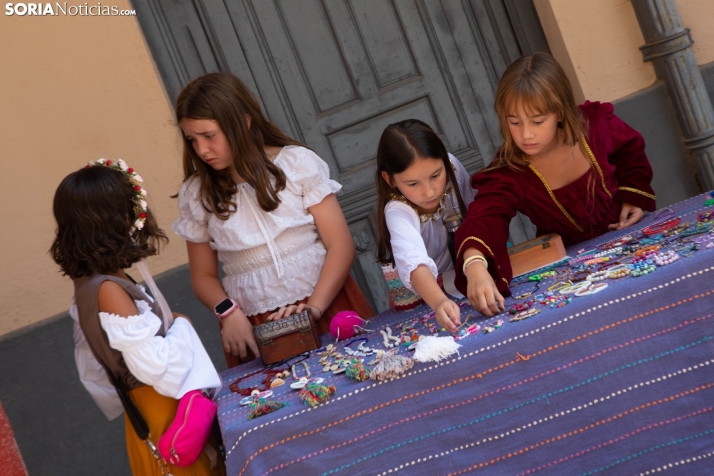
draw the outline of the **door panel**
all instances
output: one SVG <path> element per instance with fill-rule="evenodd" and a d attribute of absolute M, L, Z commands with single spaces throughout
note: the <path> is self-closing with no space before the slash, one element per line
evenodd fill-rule
<path fill-rule="evenodd" d="M 492 107 L 497 79 L 509 62 L 537 41 L 528 36 L 535 29 L 532 20 L 527 26 L 510 24 L 515 17 L 527 18 L 533 11 L 512 0 L 266 0 L 216 1 L 134 0 L 141 24 L 170 94 L 173 98 L 189 80 L 211 71 L 231 70 L 257 93 L 267 116 L 282 130 L 311 147 L 328 163 L 332 176 L 344 186 L 338 197 L 356 242 L 359 253 L 352 272 L 378 311 L 386 306 L 386 288 L 373 255 L 374 162 L 379 136 L 388 124 L 412 117 L 422 120 L 437 130 L 448 148 L 472 173 L 489 162 L 500 142 L 498 126 Z M 528 236 L 529 228 L 516 218 L 511 227 L 513 242 L 519 242 Z"/>

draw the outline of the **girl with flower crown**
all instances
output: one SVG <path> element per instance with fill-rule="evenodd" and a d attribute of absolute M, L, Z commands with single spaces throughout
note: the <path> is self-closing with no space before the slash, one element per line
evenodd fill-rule
<path fill-rule="evenodd" d="M 168 240 L 147 207 L 141 178 L 121 160 L 113 161 L 101 159 L 69 175 L 61 182 L 55 194 L 53 208 L 57 226 L 56 236 L 50 251 L 54 260 L 74 283 L 74 303 L 70 311 L 74 323 L 75 357 L 81 381 L 106 416 L 112 420 L 125 410 L 119 395 L 127 395 L 149 427 L 149 441 L 155 445 L 171 424 L 177 413 L 178 399 L 195 390 L 219 388 L 221 384 L 220 378 L 188 318 L 179 314 L 172 314 L 149 274 L 143 258 L 157 254 L 159 244 Z M 130 466 L 134 475 L 160 475 L 164 473 L 148 444 L 138 436 L 127 413 L 125 417 L 126 443 Z M 213 466 L 207 453 L 203 452 L 193 464 L 187 467 L 164 466 L 173 475 L 194 475 L 225 474 L 222 461 Z M 132 265 L 136 265 L 151 288 L 154 300 L 126 272 Z"/>
<path fill-rule="evenodd" d="M 196 79 L 184 88 L 176 101 L 176 114 L 184 145 L 183 159 L 184 183 L 178 195 L 180 216 L 172 226 L 173 231 L 186 240 L 193 288 L 198 299 L 219 317 L 223 344 L 229 368 L 259 355 L 251 327 L 307 309 L 317 322 L 319 333 L 328 333 L 330 318 L 339 311 L 352 309 L 365 318 L 374 314 L 349 272 L 355 255 L 355 247 L 345 219 L 335 195 L 342 187 L 330 178 L 327 164 L 312 151 L 284 134 L 264 117 L 258 103 L 239 79 L 228 73 L 212 73 Z M 222 261 L 225 277 L 219 281 L 218 261 Z"/>

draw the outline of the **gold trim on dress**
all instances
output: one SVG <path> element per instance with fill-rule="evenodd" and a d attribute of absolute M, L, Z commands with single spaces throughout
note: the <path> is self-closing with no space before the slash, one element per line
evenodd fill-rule
<path fill-rule="evenodd" d="M 617 190 L 619 190 L 631 192 L 639 194 L 644 196 L 653 200 L 656 200 L 656 196 L 640 190 L 634 188 L 622 186 L 618 186 Z"/>
<path fill-rule="evenodd" d="M 584 136 L 581 136 L 581 141 L 593 165 L 599 173 L 601 180 L 601 184 L 603 189 L 612 200 L 612 195 L 606 186 L 603 173 L 600 167 L 598 162 L 588 144 Z"/>
<path fill-rule="evenodd" d="M 459 256 L 464 245 L 468 240 L 474 240 L 483 245 L 488 251 L 491 256 L 495 259 L 495 256 L 490 247 L 482 240 L 481 239 L 474 236 L 469 236 L 464 240 L 460 246 L 456 255 L 457 257 Z"/>
<path fill-rule="evenodd" d="M 540 173 L 529 161 L 528 166 L 533 172 L 542 182 L 551 198 L 565 216 L 580 232 L 584 231 L 574 220 L 556 198 L 544 177 Z"/>

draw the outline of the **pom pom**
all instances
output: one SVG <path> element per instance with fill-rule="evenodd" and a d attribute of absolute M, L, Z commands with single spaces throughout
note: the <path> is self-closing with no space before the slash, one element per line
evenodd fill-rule
<path fill-rule="evenodd" d="M 287 403 L 271 400 L 264 398 L 258 398 L 255 402 L 251 404 L 251 410 L 248 416 L 249 420 L 271 413 L 287 405 Z"/>
<path fill-rule="evenodd" d="M 360 327 L 364 321 L 355 311 L 341 311 L 335 314 L 330 323 L 330 331 L 333 337 L 339 340 L 344 340 L 349 339 L 355 336 L 357 332 L 355 326 Z"/>
<path fill-rule="evenodd" d="M 436 362 L 445 359 L 458 352 L 458 349 L 461 345 L 455 342 L 454 338 L 451 336 L 440 337 L 436 336 L 430 336 L 420 339 L 415 348 L 414 360 L 421 362 Z"/>
<path fill-rule="evenodd" d="M 415 361 L 411 358 L 396 354 L 396 349 L 388 352 L 378 351 L 378 357 L 371 363 L 375 366 L 370 375 L 371 380 L 386 380 L 395 378 L 403 374 L 413 367 Z"/>
<path fill-rule="evenodd" d="M 360 360 L 356 358 L 349 359 L 349 364 L 347 368 L 345 373 L 351 380 L 356 381 L 367 381 L 370 377 L 370 373 L 364 366 Z"/>
<path fill-rule="evenodd" d="M 336 392 L 336 386 L 326 386 L 312 382 L 306 385 L 300 392 L 300 397 L 305 404 L 314 407 L 325 401 Z"/>

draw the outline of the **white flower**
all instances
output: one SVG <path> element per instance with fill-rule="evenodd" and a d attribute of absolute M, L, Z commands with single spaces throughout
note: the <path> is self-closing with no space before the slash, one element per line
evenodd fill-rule
<path fill-rule="evenodd" d="M 140 230 L 143 228 L 144 224 L 142 220 L 141 219 L 137 219 L 134 224 L 134 227 L 139 230 Z"/>
<path fill-rule="evenodd" d="M 128 170 L 128 166 L 123 159 L 118 159 L 118 162 L 120 167 L 122 171 L 126 171 Z"/>
<path fill-rule="evenodd" d="M 134 174 L 133 177 L 137 182 L 142 183 L 143 183 L 143 181 L 142 177 L 137 174 Z"/>
<path fill-rule="evenodd" d="M 146 191 L 142 188 L 140 191 L 140 192 L 142 196 L 146 196 L 147 195 Z"/>
<path fill-rule="evenodd" d="M 144 210 L 148 209 L 147 208 L 147 202 L 143 200 L 140 200 L 140 207 Z"/>
<path fill-rule="evenodd" d="M 96 161 L 98 162 L 96 163 L 104 165 L 103 164 L 105 163 L 106 159 L 102 158 L 100 158 L 100 159 Z"/>

